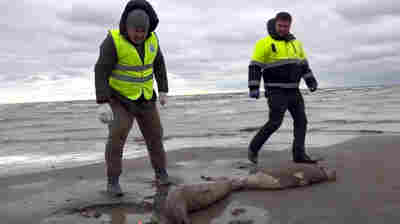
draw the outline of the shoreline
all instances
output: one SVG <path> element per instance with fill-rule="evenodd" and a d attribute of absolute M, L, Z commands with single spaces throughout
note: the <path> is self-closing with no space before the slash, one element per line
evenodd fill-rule
<path fill-rule="evenodd" d="M 14 176 L 33 175 L 38 173 L 49 172 L 55 170 L 83 167 L 98 164 L 104 162 L 104 151 L 95 151 L 87 158 L 88 154 L 81 154 L 86 159 L 78 159 L 80 155 L 78 155 L 74 152 L 59 155 L 58 160 L 60 161 L 50 160 L 45 157 L 40 158 L 44 161 L 23 164 L 8 162 L 0 166 L 4 170 L 0 171 L 0 179 Z M 245 138 L 247 143 L 259 128 L 240 130 L 246 134 L 239 134 L 233 137 L 229 136 L 215 137 L 212 139 L 204 137 L 194 139 L 189 143 L 192 145 L 202 145 L 202 148 L 226 148 L 230 146 L 241 147 L 245 147 L 248 145 L 242 143 Z M 362 136 L 363 135 L 350 134 L 337 134 L 333 138 L 321 133 L 313 133 L 313 140 L 312 144 L 309 144 L 309 147 L 326 147 Z M 282 131 L 278 131 L 273 139 L 270 140 L 267 149 L 273 151 L 284 151 L 288 150 L 285 141 L 288 141 L 291 137 L 289 132 Z M 164 143 L 167 153 L 174 151 L 189 150 L 193 147 L 183 145 L 183 141 L 178 143 L 174 138 L 166 137 Z M 139 150 L 135 148 L 126 148 L 124 151 L 124 156 L 125 160 L 132 160 L 147 157 L 147 150 L 143 145 L 143 148 Z M 375 133 L 371 131 L 369 134 L 386 134 L 384 133 Z M 8 157 L 1 157 L 7 161 Z M 56 157 L 53 155 L 47 155 L 50 157 Z M 34 158 L 30 158 L 27 160 L 35 160 Z M 309 132 L 313 132 L 312 128 Z M 247 138 L 242 136 L 249 136 Z M 364 133 L 364 135 L 369 133 Z"/>
<path fill-rule="evenodd" d="M 399 211 L 400 207 L 400 179 L 397 178 L 400 141 L 397 136 L 383 135 L 371 135 L 358 137 L 342 143 L 325 147 L 307 149 L 314 156 L 320 156 L 326 159 L 320 163 L 337 170 L 338 180 L 334 182 L 301 188 L 270 192 L 240 192 L 232 195 L 222 203 L 225 207 L 234 202 L 244 206 L 253 206 L 267 211 L 273 223 L 344 223 L 353 222 L 380 223 L 396 223 L 400 217 Z M 59 169 L 38 173 L 4 177 L 0 178 L 0 183 L 3 187 L 0 191 L 0 196 L 3 201 L 0 206 L 0 216 L 7 224 L 20 223 L 42 223 L 47 218 L 55 214 L 60 214 L 65 211 L 95 204 L 108 203 L 135 202 L 143 200 L 155 192 L 150 183 L 153 178 L 153 173 L 147 156 L 134 159 L 124 160 L 124 171 L 121 177 L 121 185 L 128 193 L 123 199 L 115 201 L 102 196 L 105 186 L 104 163 L 100 163 L 71 168 Z M 192 183 L 200 181 L 200 174 L 211 173 L 216 176 L 221 175 L 242 175 L 248 172 L 240 167 L 247 164 L 247 148 L 208 147 L 206 148 L 188 148 L 167 152 L 168 164 L 168 169 L 170 176 L 179 180 L 184 183 Z M 260 165 L 271 167 L 290 162 L 291 156 L 289 151 L 269 151 L 264 149 L 260 153 Z M 214 213 L 212 209 L 200 211 L 192 215 L 194 220 L 206 221 L 212 218 L 217 219 L 223 215 L 224 209 L 219 208 Z M 206 214 L 215 214 L 212 217 Z M 68 223 L 60 221 L 55 223 Z M 198 221 L 193 223 L 202 223 Z"/>

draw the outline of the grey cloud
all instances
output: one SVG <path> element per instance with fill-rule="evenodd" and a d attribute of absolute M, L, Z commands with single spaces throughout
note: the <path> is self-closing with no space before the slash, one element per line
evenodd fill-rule
<path fill-rule="evenodd" d="M 89 53 L 93 52 L 94 48 L 90 47 L 78 46 L 65 46 L 61 47 L 58 47 L 53 49 L 49 49 L 48 53 L 51 55 L 55 56 L 58 55 L 67 55 L 71 56 L 82 53 Z"/>
<path fill-rule="evenodd" d="M 65 41 L 83 44 L 92 44 L 97 42 L 101 39 L 105 38 L 107 34 L 106 28 L 102 28 L 102 29 L 91 30 L 87 29 L 86 30 L 85 32 L 80 32 L 80 30 L 71 30 L 64 32 L 63 32 L 59 35 L 62 35 L 65 40 Z"/>
<path fill-rule="evenodd" d="M 379 7 L 374 6 L 378 1 L 353 3 L 346 0 L 319 2 L 304 0 L 295 2 L 287 0 L 266 3 L 254 0 L 244 2 L 223 0 L 219 1 L 204 0 L 204 1 L 153 0 L 160 22 L 157 32 L 167 65 L 167 69 L 175 78 L 184 80 L 185 85 L 201 89 L 216 88 L 214 89 L 247 88 L 247 68 L 255 42 L 266 35 L 265 21 L 278 11 L 287 10 L 295 16 L 293 32 L 303 42 L 312 67 L 320 81 L 330 85 L 368 83 L 381 83 L 383 78 L 392 82 L 398 82 L 399 62 L 400 32 L 392 28 L 400 26 L 399 6 L 391 1 L 381 1 Z M 98 55 L 100 42 L 106 37 L 108 29 L 118 26 L 120 14 L 126 1 L 89 1 L 77 3 L 79 0 L 67 0 L 62 4 L 57 4 L 47 0 L 0 2 L 0 29 L 2 29 L 2 46 L 0 46 L 0 66 L 4 71 L 0 77 L 2 86 L 6 83 L 40 81 L 44 76 L 51 80 L 63 79 L 67 77 L 85 77 L 93 74 L 93 67 Z M 385 18 L 391 18 L 390 22 Z"/>
<path fill-rule="evenodd" d="M 382 65 L 387 70 L 395 65 L 392 63 L 384 64 L 386 59 L 393 59 L 400 60 L 400 44 L 399 42 L 396 44 L 386 43 L 371 45 L 366 44 L 364 45 L 360 44 L 350 45 L 352 44 L 343 46 L 337 50 L 332 52 L 326 52 L 327 57 L 326 55 L 317 56 L 315 60 L 311 60 L 311 65 L 318 61 L 317 66 L 327 68 L 333 70 L 337 69 L 337 66 L 342 64 L 347 65 L 346 68 L 350 70 L 354 69 L 358 66 L 363 67 L 373 62 Z M 371 69 L 378 71 L 377 67 Z"/>
<path fill-rule="evenodd" d="M 380 44 L 395 43 L 400 41 L 400 31 L 392 28 L 400 26 L 400 14 L 397 19 L 393 19 L 388 22 L 384 20 L 378 20 L 368 24 L 357 25 L 353 27 L 349 27 L 343 31 L 340 35 L 342 38 L 349 39 L 362 44 Z"/>
<path fill-rule="evenodd" d="M 66 55 L 70 56 L 80 54 L 89 53 L 87 54 L 92 53 L 98 49 L 96 46 L 92 45 L 78 44 L 73 44 L 69 43 L 61 46 L 57 46 L 53 48 L 50 48 L 48 51 L 49 54 L 54 56 L 57 55 Z"/>
<path fill-rule="evenodd" d="M 65 63 L 64 61 L 63 66 L 69 68 L 88 69 L 92 70 L 97 59 L 97 55 L 95 54 L 83 54 L 85 55 L 80 55 L 82 56 L 75 60 L 65 60 Z"/>
<path fill-rule="evenodd" d="M 396 57 L 400 59 L 400 52 L 388 51 L 386 52 L 375 52 L 371 53 L 359 52 L 354 53 L 350 55 L 346 58 L 343 60 L 352 61 L 359 61 L 357 62 L 376 60 L 380 60 L 384 59 L 388 57 L 393 58 L 391 57 Z"/>
<path fill-rule="evenodd" d="M 364 43 L 370 43 L 374 44 L 385 43 L 396 43 L 400 41 L 400 31 L 398 30 L 392 30 L 392 32 L 388 30 L 387 30 L 388 32 L 381 33 L 381 32 L 375 34 L 370 36 L 365 36 L 364 39 L 365 40 L 361 39 L 359 40 L 363 42 Z"/>
<path fill-rule="evenodd" d="M 256 42 L 258 38 L 257 37 L 254 33 L 249 32 L 245 32 L 242 30 L 238 29 L 233 31 L 229 30 L 223 30 L 219 32 L 213 32 L 209 34 L 208 34 L 206 39 L 209 43 L 214 44 L 217 46 L 220 45 L 224 46 L 224 48 L 234 47 L 252 44 Z"/>
<path fill-rule="evenodd" d="M 67 23 L 73 24 L 86 25 L 92 25 L 101 27 L 105 27 L 113 25 L 118 20 L 119 16 L 116 12 L 116 10 L 105 8 L 100 8 L 91 6 L 87 4 L 73 4 L 70 9 L 64 9 L 61 11 L 57 12 L 57 17 L 61 20 Z"/>
<path fill-rule="evenodd" d="M 336 11 L 342 16 L 346 19 L 350 21 L 354 21 L 359 23 L 363 23 L 384 16 L 400 16 L 400 6 L 397 0 L 372 0 L 368 1 L 346 2 L 337 6 Z"/>
<path fill-rule="evenodd" d="M 84 77 L 85 75 L 86 70 L 82 70 L 82 68 L 73 68 L 69 67 L 67 68 L 63 68 L 59 69 L 59 74 L 60 75 L 56 76 L 58 81 L 58 79 L 63 79 L 66 77 L 64 76 L 71 77 Z"/>

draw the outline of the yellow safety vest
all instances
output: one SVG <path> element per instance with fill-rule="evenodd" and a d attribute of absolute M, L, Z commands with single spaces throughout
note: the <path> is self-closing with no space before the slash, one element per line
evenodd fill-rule
<path fill-rule="evenodd" d="M 274 71 L 267 77 L 264 76 L 265 86 L 268 87 L 297 88 L 301 77 L 306 78 L 307 76 L 313 74 L 301 74 L 301 66 L 305 63 L 307 63 L 306 56 L 300 41 L 296 40 L 287 41 L 281 40 L 275 40 L 270 36 L 261 39 L 256 43 L 251 60 L 250 65 L 254 64 L 260 66 L 265 71 Z"/>
<path fill-rule="evenodd" d="M 143 93 L 146 100 L 152 99 L 153 93 L 153 64 L 158 51 L 158 40 L 154 32 L 145 40 L 144 45 L 145 51 L 144 62 L 141 58 L 135 47 L 121 35 L 119 29 L 110 30 L 117 53 L 118 61 L 109 78 L 109 82 L 110 86 L 124 96 L 132 100 L 138 99 Z"/>

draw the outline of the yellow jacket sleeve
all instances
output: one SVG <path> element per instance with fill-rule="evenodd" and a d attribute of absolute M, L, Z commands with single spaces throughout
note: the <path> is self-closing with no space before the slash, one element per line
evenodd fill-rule
<path fill-rule="evenodd" d="M 266 63 L 266 60 L 270 52 L 267 50 L 270 49 L 266 47 L 267 45 L 266 41 L 267 42 L 265 38 L 258 40 L 255 45 L 251 59 L 253 61 L 261 63 Z"/>
<path fill-rule="evenodd" d="M 307 57 L 302 44 L 301 42 L 297 40 L 299 48 L 300 48 L 300 58 L 304 60 L 308 59 L 307 58 Z"/>

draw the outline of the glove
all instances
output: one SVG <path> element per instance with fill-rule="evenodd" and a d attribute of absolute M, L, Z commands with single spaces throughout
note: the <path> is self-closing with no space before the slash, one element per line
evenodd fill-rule
<path fill-rule="evenodd" d="M 318 86 L 318 84 L 315 78 L 314 77 L 310 77 L 305 80 L 306 82 L 306 84 L 310 91 L 313 92 L 317 90 Z"/>
<path fill-rule="evenodd" d="M 252 89 L 254 90 L 250 90 L 249 95 L 250 98 L 254 98 L 258 99 L 260 94 L 260 93 L 259 89 Z"/>
<path fill-rule="evenodd" d="M 313 82 L 312 84 L 308 86 L 308 87 L 311 93 L 312 92 L 313 92 L 317 90 L 317 86 L 318 86 L 317 82 Z"/>
<path fill-rule="evenodd" d="M 107 124 L 112 122 L 114 118 L 113 116 L 113 112 L 109 103 L 105 103 L 100 105 L 97 111 L 98 115 L 98 119 L 103 123 Z"/>
<path fill-rule="evenodd" d="M 159 100 L 161 105 L 164 106 L 167 102 L 167 93 L 163 92 L 159 92 Z"/>

